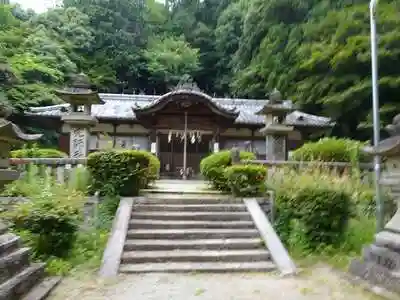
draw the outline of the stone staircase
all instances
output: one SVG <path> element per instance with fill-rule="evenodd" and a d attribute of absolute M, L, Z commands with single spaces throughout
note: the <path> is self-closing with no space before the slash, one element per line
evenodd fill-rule
<path fill-rule="evenodd" d="M 119 268 L 119 273 L 174 272 L 260 272 L 275 270 L 275 265 L 271 260 L 270 254 L 263 243 L 248 211 L 243 203 L 221 196 L 190 195 L 169 193 L 164 195 L 150 194 L 134 203 L 124 247 Z"/>
<path fill-rule="evenodd" d="M 30 248 L 22 247 L 18 236 L 8 232 L 6 227 L 0 225 L 0 300 L 38 300 L 45 299 L 61 279 L 57 277 L 45 277 L 45 263 L 30 263 Z"/>

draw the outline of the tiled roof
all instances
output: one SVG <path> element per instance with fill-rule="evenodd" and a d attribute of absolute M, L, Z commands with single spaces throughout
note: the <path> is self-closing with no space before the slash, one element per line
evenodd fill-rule
<path fill-rule="evenodd" d="M 133 107 L 146 107 L 154 101 L 155 101 L 161 96 L 153 95 L 114 94 L 99 94 L 100 98 L 106 103 L 103 105 L 92 105 L 92 115 L 100 119 L 110 119 L 131 120 L 136 118 L 132 109 Z M 236 108 L 240 113 L 235 122 L 239 124 L 245 124 L 264 125 L 264 118 L 254 114 L 262 108 L 266 100 L 243 99 L 221 98 L 212 98 L 218 105 L 229 110 Z M 285 118 L 288 125 L 307 126 L 314 126 L 323 127 L 332 125 L 330 118 L 317 116 L 298 111 L 294 111 Z M 59 117 L 67 113 L 67 109 L 69 108 L 69 104 L 60 104 L 51 106 L 31 108 L 26 114 L 29 115 L 35 115 Z"/>

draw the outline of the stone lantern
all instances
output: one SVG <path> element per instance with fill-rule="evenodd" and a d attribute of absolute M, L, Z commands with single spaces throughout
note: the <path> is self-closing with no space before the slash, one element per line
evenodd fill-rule
<path fill-rule="evenodd" d="M 384 171 L 382 174 L 380 184 L 387 187 L 391 195 L 397 203 L 397 211 L 381 232 L 376 234 L 374 244 L 364 247 L 362 260 L 355 259 L 350 266 L 350 272 L 354 275 L 368 281 L 374 285 L 379 285 L 389 290 L 400 293 L 400 279 L 399 275 L 400 269 L 400 171 L 400 114 L 393 119 L 392 124 L 387 126 L 386 130 L 390 133 L 391 137 L 381 141 L 377 147 L 368 147 L 364 148 L 364 152 L 374 155 L 378 154 L 384 158 Z"/>
<path fill-rule="evenodd" d="M 33 141 L 37 140 L 42 137 L 42 134 L 24 134 L 19 127 L 6 119 L 11 113 L 11 109 L 9 109 L 6 105 L 0 104 L 0 190 L 7 184 L 19 178 L 20 175 L 18 171 L 16 170 L 9 169 L 9 164 L 10 152 L 13 146 L 15 146 L 25 143 L 23 142 Z"/>
<path fill-rule="evenodd" d="M 62 90 L 56 91 L 56 93 L 61 99 L 70 104 L 70 112 L 62 117 L 62 121 L 63 121 L 70 126 L 70 158 L 84 158 L 88 156 L 88 151 L 91 127 L 97 124 L 97 119 L 91 115 L 92 104 L 105 104 L 100 98 L 97 91 L 92 90 L 92 85 L 87 76 L 83 74 L 78 74 L 73 80 L 71 86 Z"/>
<path fill-rule="evenodd" d="M 285 120 L 287 115 L 294 110 L 292 102 L 289 100 L 282 100 L 282 94 L 277 90 L 275 89 L 270 95 L 269 99 L 260 111 L 256 112 L 256 115 L 264 115 L 265 119 L 265 127 L 260 130 L 266 137 L 266 160 L 287 160 L 287 137 L 290 132 L 294 130 L 293 126 L 285 125 Z"/>

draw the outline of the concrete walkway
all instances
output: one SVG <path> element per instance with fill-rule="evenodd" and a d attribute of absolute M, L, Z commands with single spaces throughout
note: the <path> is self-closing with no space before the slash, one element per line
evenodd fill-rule
<path fill-rule="evenodd" d="M 64 280 L 48 300 L 73 300 L 77 299 L 92 300 L 129 300 L 133 299 L 142 300 L 252 300 L 265 300 L 269 299 L 278 300 L 345 300 L 349 299 L 356 300 L 374 300 L 381 299 L 349 284 L 328 268 L 323 266 L 315 268 L 311 271 L 297 277 L 282 278 L 273 274 L 149 274 L 122 276 L 112 281 L 101 281 L 97 279 L 75 279 L 69 278 Z"/>

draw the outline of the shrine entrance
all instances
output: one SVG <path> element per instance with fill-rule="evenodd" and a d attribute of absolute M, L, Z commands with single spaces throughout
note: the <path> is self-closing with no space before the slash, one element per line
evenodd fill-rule
<path fill-rule="evenodd" d="M 171 130 L 168 134 L 161 133 L 158 135 L 159 149 L 158 155 L 161 165 L 160 171 L 163 176 L 171 178 L 183 177 L 184 163 L 185 142 L 184 135 L 184 131 Z M 188 131 L 186 141 L 187 145 L 186 150 L 186 166 L 188 178 L 200 173 L 200 161 L 212 152 L 213 139 L 213 135 L 204 133 L 200 131 Z"/>
<path fill-rule="evenodd" d="M 143 126 L 152 130 L 151 139 L 151 150 L 159 157 L 161 164 L 161 175 L 171 177 L 187 179 L 188 177 L 192 177 L 199 173 L 200 169 L 200 160 L 210 153 L 219 149 L 219 133 L 232 126 L 239 113 L 234 109 L 228 110 L 216 104 L 211 97 L 199 91 L 179 88 L 178 90 L 165 94 L 148 106 L 134 108 L 135 117 Z"/>

